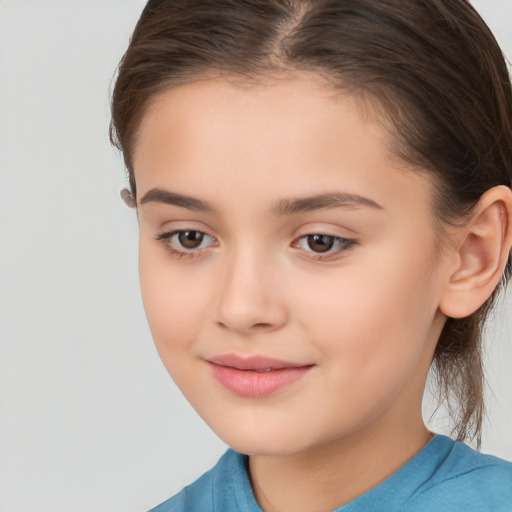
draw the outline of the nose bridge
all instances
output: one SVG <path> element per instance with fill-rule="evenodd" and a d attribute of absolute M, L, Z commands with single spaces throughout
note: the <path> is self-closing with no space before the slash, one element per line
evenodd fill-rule
<path fill-rule="evenodd" d="M 226 255 L 223 270 L 219 275 L 218 322 L 229 329 L 245 333 L 263 329 L 272 330 L 279 328 L 286 322 L 286 311 L 278 279 L 279 271 L 277 259 L 272 256 L 271 252 L 253 243 L 248 242 L 238 244 Z"/>

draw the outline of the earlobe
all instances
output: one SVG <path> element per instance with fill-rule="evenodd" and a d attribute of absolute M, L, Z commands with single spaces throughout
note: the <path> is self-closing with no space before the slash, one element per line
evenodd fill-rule
<path fill-rule="evenodd" d="M 457 250 L 458 262 L 457 268 L 452 272 L 441 299 L 440 308 L 443 314 L 452 318 L 461 318 L 471 315 L 488 299 L 500 281 L 505 268 L 512 244 L 512 192 L 507 186 L 497 186 L 483 194 L 474 209 L 470 221 L 462 228 L 458 234 Z"/>

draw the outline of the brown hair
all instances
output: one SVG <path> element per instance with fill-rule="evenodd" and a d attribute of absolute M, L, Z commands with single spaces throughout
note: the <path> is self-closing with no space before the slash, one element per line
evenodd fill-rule
<path fill-rule="evenodd" d="M 136 26 L 128 48 L 120 63 L 112 98 L 111 142 L 123 152 L 132 194 L 137 197 L 132 160 L 138 129 L 150 101 L 157 93 L 180 84 L 186 84 L 212 73 L 231 75 L 247 81 L 264 81 L 271 73 L 298 70 L 315 71 L 327 79 L 332 87 L 348 90 L 377 104 L 390 122 L 395 136 L 395 153 L 407 163 L 431 173 L 436 181 L 435 213 L 438 220 L 451 223 L 466 218 L 472 207 L 486 190 L 498 185 L 511 186 L 512 166 L 512 88 L 505 60 L 492 33 L 467 0 L 266 0 L 149 0 Z M 481 348 L 481 337 L 483 325 L 499 291 L 511 273 L 510 256 L 501 284 L 478 311 L 466 318 L 447 320 L 435 351 L 433 368 L 442 398 L 447 399 L 454 422 L 454 434 L 461 440 L 477 438 L 479 445 L 484 407 L 483 397 L 484 379 Z"/>

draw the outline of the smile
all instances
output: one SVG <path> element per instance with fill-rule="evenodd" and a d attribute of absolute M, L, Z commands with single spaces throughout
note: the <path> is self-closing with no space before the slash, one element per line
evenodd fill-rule
<path fill-rule="evenodd" d="M 270 395 L 285 387 L 290 385 L 305 376 L 314 365 L 292 363 L 256 356 L 244 359 L 234 355 L 224 355 L 207 360 L 214 378 L 224 387 L 235 394 L 244 397 L 258 398 Z"/>

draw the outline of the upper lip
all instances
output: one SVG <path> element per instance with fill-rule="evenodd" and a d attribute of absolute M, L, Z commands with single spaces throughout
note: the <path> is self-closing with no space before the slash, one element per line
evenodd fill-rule
<path fill-rule="evenodd" d="M 258 371 L 265 370 L 274 370 L 290 368 L 298 368 L 312 366 L 312 364 L 295 363 L 257 355 L 245 357 L 234 354 L 225 354 L 206 359 L 208 362 L 223 366 L 229 367 L 241 370 L 254 370 Z"/>

